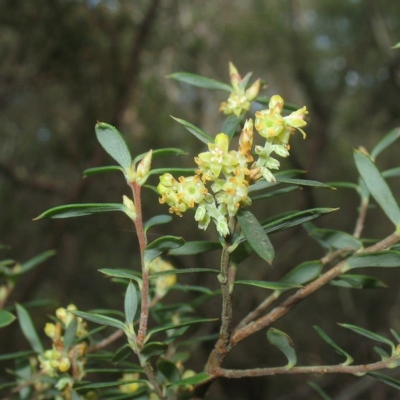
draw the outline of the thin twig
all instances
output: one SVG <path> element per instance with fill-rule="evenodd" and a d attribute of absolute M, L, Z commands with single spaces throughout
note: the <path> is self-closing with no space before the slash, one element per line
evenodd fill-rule
<path fill-rule="evenodd" d="M 116 331 L 112 334 L 109 336 L 88 349 L 87 353 L 93 353 L 98 351 L 114 342 L 125 334 L 123 330 L 122 329 Z"/>

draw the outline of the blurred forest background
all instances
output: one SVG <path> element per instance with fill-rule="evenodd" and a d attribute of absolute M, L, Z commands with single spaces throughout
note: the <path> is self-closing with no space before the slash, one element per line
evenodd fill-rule
<path fill-rule="evenodd" d="M 1 256 L 22 261 L 48 249 L 56 249 L 57 255 L 22 278 L 9 303 L 50 299 L 54 301 L 29 308 L 40 331 L 56 307 L 73 303 L 85 311 L 95 308 L 122 308 L 122 289 L 96 271 L 101 268 L 139 268 L 137 243 L 129 220 L 122 213 L 65 220 L 31 221 L 46 209 L 67 203 L 118 202 L 129 192 L 121 175 L 109 174 L 82 179 L 83 169 L 114 163 L 97 142 L 93 129 L 97 120 L 113 124 L 125 135 L 134 155 L 160 147 L 182 147 L 190 155 L 162 162 L 169 165 L 193 167 L 193 156 L 201 144 L 172 119 L 171 115 L 190 121 L 214 137 L 219 131 L 224 118 L 217 110 L 226 93 L 201 90 L 165 78 L 173 72 L 185 71 L 228 82 L 228 62 L 233 61 L 243 75 L 249 71 L 269 82 L 263 95 L 281 94 L 285 100 L 310 109 L 306 142 L 298 133 L 292 142 L 292 156 L 283 162 L 283 167 L 305 169 L 308 178 L 326 182 L 357 179 L 352 153 L 360 144 L 370 150 L 383 135 L 400 124 L 400 51 L 390 48 L 400 40 L 400 2 L 391 0 L 289 0 L 279 1 L 257 0 L 36 0 L 30 1 L 0 0 L 0 221 L 1 231 L 0 242 L 12 248 Z M 328 287 L 302 303 L 276 326 L 292 336 L 299 355 L 299 364 L 342 362 L 320 339 L 311 326 L 318 324 L 361 363 L 377 358 L 372 350 L 373 343 L 338 327 L 335 322 L 349 322 L 387 336 L 390 326 L 400 331 L 400 280 L 398 270 L 373 272 L 388 283 L 390 288 L 359 291 Z M 316 380 L 334 399 L 396 399 L 399 392 L 372 379 L 332 375 L 327 377 L 285 376 L 215 383 L 210 392 L 210 399 L 319 399 L 306 382 Z M 262 220 L 280 212 L 315 207 L 340 207 L 340 211 L 317 221 L 315 225 L 353 232 L 358 204 L 358 195 L 348 190 L 312 190 L 298 192 L 258 206 L 254 211 Z M 300 228 L 271 236 L 278 255 L 272 269 L 255 256 L 239 267 L 238 278 L 274 280 L 304 260 L 320 258 L 325 253 Z M 225 364 L 230 368 L 251 368 L 285 363 L 283 357 L 266 343 L 264 331 L 238 346 Z M 213 228 L 199 233 L 190 214 L 153 230 L 155 235 L 170 233 L 192 240 L 200 237 L 216 239 Z M 265 296 L 265 289 L 236 290 L 235 305 L 237 322 Z M 0 354 L 28 348 L 16 322 L 0 332 Z M 391 232 L 392 225 L 377 208 L 368 215 L 365 236 L 376 238 Z M 172 260 L 175 266 L 218 267 L 217 255 L 205 253 L 202 257 Z M 399 143 L 377 160 L 380 168 L 385 169 L 399 165 Z M 144 208 L 145 216 L 167 213 L 154 193 L 148 193 Z M 198 354 L 187 367 L 200 371 L 213 343 L 190 349 Z M 179 281 L 217 288 L 216 278 L 196 275 Z M 199 311 L 205 316 L 219 316 L 220 304 L 216 299 Z M 168 296 L 184 301 L 194 295 L 172 291 Z M 398 199 L 400 192 L 398 179 L 389 181 Z M 217 326 L 201 327 L 203 333 L 216 331 Z"/>

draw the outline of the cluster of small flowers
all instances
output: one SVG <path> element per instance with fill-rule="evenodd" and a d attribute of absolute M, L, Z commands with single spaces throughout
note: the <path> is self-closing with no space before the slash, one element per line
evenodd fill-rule
<path fill-rule="evenodd" d="M 59 322 L 53 323 L 46 323 L 44 330 L 45 334 L 52 339 L 52 349 L 44 351 L 44 353 L 38 356 L 41 369 L 45 374 L 51 377 L 59 377 L 61 372 L 69 374 L 61 376 L 56 385 L 57 389 L 66 391 L 70 391 L 75 380 L 80 380 L 84 375 L 84 368 L 85 360 L 83 357 L 86 352 L 87 346 L 86 342 L 79 343 L 69 348 L 65 348 L 63 332 L 65 333 L 72 321 L 76 319 L 77 324 L 76 328 L 75 337 L 80 338 L 87 333 L 86 324 L 80 317 L 76 317 L 69 312 L 77 309 L 75 305 L 71 304 L 66 308 L 60 308 L 56 310 L 56 316 Z"/>
<path fill-rule="evenodd" d="M 175 274 L 168 274 L 166 275 L 162 275 L 155 278 L 151 280 L 151 284 L 154 285 L 156 297 L 160 299 L 165 296 L 172 286 L 176 284 L 177 279 Z M 171 271 L 175 269 L 171 263 L 164 260 L 159 256 L 150 263 L 149 268 L 150 274 L 157 272 L 167 271 Z"/>
<path fill-rule="evenodd" d="M 238 150 L 229 150 L 229 137 L 222 132 L 217 135 L 214 143 L 207 144 L 209 151 L 201 153 L 194 159 L 199 168 L 194 177 L 181 177 L 177 180 L 169 173 L 160 176 L 160 182 L 157 189 L 161 196 L 160 203 L 167 203 L 170 207 L 169 211 L 180 216 L 188 209 L 193 208 L 197 205 L 195 219 L 199 224 L 199 228 L 206 230 L 212 218 L 220 235 L 225 236 L 229 233 L 227 217 L 234 217 L 240 207 L 251 205 L 251 200 L 247 193 L 249 185 L 262 178 L 270 182 L 275 182 L 275 178 L 271 170 L 279 169 L 280 165 L 279 161 L 271 156 L 273 152 L 282 157 L 288 157 L 290 148 L 289 143 L 290 136 L 298 129 L 305 138 L 305 133 L 301 128 L 305 126 L 304 117 L 307 113 L 306 106 L 286 116 L 282 116 L 284 102 L 281 96 L 275 95 L 270 98 L 268 109 L 256 112 L 254 126 L 258 133 L 266 139 L 265 146 L 255 146 L 254 152 L 258 157 L 257 162 L 253 160 L 252 149 L 254 132 L 252 118 L 246 121 L 240 136 Z M 241 84 L 243 82 L 235 67 L 231 64 L 231 81 L 234 95 L 243 92 L 244 100 L 240 104 L 231 102 L 221 104 L 221 108 L 225 114 L 236 114 L 246 112 L 249 108 L 246 103 L 256 98 L 259 90 L 259 81 L 255 82 L 246 92 Z M 212 194 L 206 186 L 207 182 L 212 182 L 210 187 Z"/>

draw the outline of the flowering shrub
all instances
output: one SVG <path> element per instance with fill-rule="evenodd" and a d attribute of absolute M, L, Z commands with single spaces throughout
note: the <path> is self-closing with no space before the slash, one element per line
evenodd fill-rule
<path fill-rule="evenodd" d="M 231 85 L 187 73 L 175 73 L 172 78 L 195 86 L 228 91 L 230 96 L 219 108 L 227 117 L 221 132 L 212 137 L 187 121 L 174 118 L 204 144 L 204 150 L 194 157 L 193 168 L 152 168 L 153 158 L 185 154 L 181 149 L 171 148 L 150 150 L 133 158 L 123 137 L 113 126 L 103 123 L 96 124 L 97 138 L 104 150 L 117 162 L 117 166 L 94 168 L 85 171 L 85 176 L 117 171 L 122 173 L 132 193 L 132 199 L 124 194 L 122 203 L 96 203 L 59 206 L 44 212 L 36 219 L 77 217 L 95 213 L 122 211 L 133 221 L 137 233 L 141 263 L 140 270 L 104 269 L 100 271 L 125 288 L 123 320 L 107 313 L 79 311 L 74 305 L 57 309 L 53 322 L 45 324 L 44 331 L 51 343 L 46 351 L 25 307 L 17 304 L 16 311 L 22 331 L 32 347 L 24 367 L 15 369 L 16 379 L 2 388 L 11 387 L 9 398 L 68 399 L 174 399 L 203 398 L 214 381 L 221 377 L 234 378 L 283 374 L 318 374 L 339 373 L 360 376 L 367 373 L 392 386 L 400 389 L 400 382 L 387 375 L 373 372 L 400 366 L 400 335 L 391 329 L 393 340 L 352 324 L 340 324 L 346 329 L 387 346 L 391 352 L 378 347 L 379 362 L 355 364 L 351 355 L 339 346 L 320 327 L 315 327 L 320 337 L 345 359 L 342 364 L 298 366 L 295 344 L 288 334 L 274 327 L 275 322 L 292 310 L 297 304 L 327 284 L 359 289 L 383 286 L 383 282 L 373 276 L 354 274 L 352 270 L 367 267 L 400 267 L 400 254 L 396 246 L 400 241 L 400 209 L 383 176 L 399 176 L 398 168 L 382 174 L 375 165 L 375 159 L 400 136 L 398 128 L 385 136 L 369 154 L 364 150 L 355 150 L 354 158 L 360 177 L 358 183 L 336 183 L 335 187 L 354 188 L 360 195 L 359 215 L 353 235 L 335 230 L 315 228 L 311 221 L 338 209 L 318 208 L 277 215 L 266 223 L 260 223 L 250 210 L 253 202 L 264 201 L 304 185 L 332 189 L 332 186 L 298 177 L 299 172 L 280 170 L 280 158 L 289 157 L 291 135 L 299 131 L 305 139 L 307 108 L 288 109 L 280 95 L 267 99 L 259 95 L 262 86 L 260 78 L 250 85 L 251 73 L 242 78 L 234 65 L 230 64 Z M 253 252 L 270 264 L 276 255 L 269 235 L 302 224 L 308 232 L 328 252 L 319 260 L 312 260 L 296 266 L 276 281 L 237 280 L 235 275 L 238 265 Z M 231 370 L 223 367 L 226 357 L 241 341 L 266 327 L 268 342 L 279 349 L 288 360 L 285 366 Z M 212 221 L 219 236 L 219 241 L 185 242 L 184 238 L 167 235 L 148 243 L 147 231 L 153 226 L 165 223 L 192 211 L 200 229 L 206 230 Z M 207 323 L 217 325 L 216 335 L 195 338 L 191 341 L 215 340 L 215 344 L 202 371 L 193 371 L 184 366 L 190 354 L 179 349 L 184 346 L 188 327 Z M 203 294 L 188 304 L 162 304 L 169 291 L 179 287 L 179 274 L 215 274 L 221 287 L 217 292 L 201 286 L 193 289 Z M 269 291 L 264 300 L 234 327 L 232 299 L 236 285 L 256 286 Z M 393 223 L 394 233 L 380 240 L 362 240 L 363 226 L 371 197 Z M 52 255 L 47 253 L 25 264 L 6 261 L 1 264 L 0 306 L 4 306 L 20 275 Z M 220 268 L 176 268 L 165 256 L 195 255 L 215 249 L 221 250 Z M 170 215 L 156 215 L 145 221 L 141 204 L 141 188 L 156 191 L 160 203 L 168 206 Z M 217 295 L 222 297 L 221 319 L 192 317 L 197 307 Z M 113 381 L 91 382 L 90 373 L 118 372 L 119 378 Z M 114 328 L 116 332 L 98 340 L 100 329 L 88 330 L 91 323 Z M 3 309 L 0 313 L 0 327 L 12 323 L 16 316 Z M 104 348 L 124 336 L 125 344 L 115 352 L 107 352 Z M 153 174 L 158 176 L 157 187 L 146 183 Z M 231 140 L 238 133 L 238 148 L 233 148 Z M 327 394 L 314 384 L 317 391 L 327 398 Z M 256 136 L 263 144 L 254 146 Z M 276 190 L 276 185 L 289 185 Z"/>

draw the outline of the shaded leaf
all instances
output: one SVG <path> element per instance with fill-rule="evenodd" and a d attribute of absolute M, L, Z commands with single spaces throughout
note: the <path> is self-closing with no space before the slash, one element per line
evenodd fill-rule
<path fill-rule="evenodd" d="M 174 363 L 168 360 L 161 358 L 157 363 L 157 367 L 159 372 L 170 382 L 175 382 L 180 380 L 180 373 L 178 369 Z"/>
<path fill-rule="evenodd" d="M 233 283 L 237 284 L 241 284 L 254 286 L 267 289 L 276 290 L 287 290 L 295 288 L 299 288 L 302 286 L 300 285 L 287 282 L 271 282 L 256 280 L 238 280 Z"/>
<path fill-rule="evenodd" d="M 269 343 L 276 347 L 281 351 L 282 351 L 288 360 L 288 363 L 286 367 L 288 370 L 295 366 L 297 362 L 297 358 L 293 343 L 290 337 L 284 332 L 274 328 L 270 328 L 267 332 L 267 338 Z"/>
<path fill-rule="evenodd" d="M 138 297 L 136 289 L 132 282 L 130 281 L 127 287 L 127 288 L 124 301 L 124 309 L 126 321 L 128 323 L 133 323 L 136 313 L 138 305 Z"/>
<path fill-rule="evenodd" d="M 337 353 L 345 357 L 347 359 L 341 364 L 344 366 L 350 365 L 354 361 L 352 357 L 344 350 L 335 343 L 320 327 L 316 326 L 314 326 L 314 328 L 318 333 L 323 340 L 332 347 L 334 348 Z"/>
<path fill-rule="evenodd" d="M 281 282 L 285 282 L 298 285 L 303 285 L 316 279 L 321 273 L 323 266 L 322 261 L 309 261 L 301 264 L 296 267 L 287 273 L 281 280 Z"/>
<path fill-rule="evenodd" d="M 372 159 L 376 159 L 377 156 L 384 150 L 394 143 L 400 136 L 400 128 L 395 128 L 383 137 L 371 151 L 371 155 Z"/>
<path fill-rule="evenodd" d="M 243 120 L 243 116 L 237 116 L 233 114 L 226 118 L 221 129 L 221 132 L 224 133 L 231 139 L 234 135 L 238 126 Z"/>
<path fill-rule="evenodd" d="M 389 359 L 390 357 L 390 355 L 383 349 L 376 346 L 374 346 L 374 350 L 380 355 L 382 361 L 385 361 Z"/>
<path fill-rule="evenodd" d="M 97 383 L 94 383 L 86 384 L 75 388 L 78 390 L 91 389 L 98 389 L 112 387 L 124 385 L 132 383 L 142 383 L 146 385 L 148 385 L 148 381 L 143 379 L 138 379 L 136 380 L 124 380 L 123 382 L 119 381 Z"/>
<path fill-rule="evenodd" d="M 352 182 L 328 182 L 327 185 L 328 185 L 335 188 L 341 188 L 352 189 L 358 191 L 359 188 L 358 185 Z"/>
<path fill-rule="evenodd" d="M 9 312 L 5 310 L 0 310 L 0 328 L 2 328 L 11 324 L 16 318 L 14 315 Z"/>
<path fill-rule="evenodd" d="M 18 320 L 22 331 L 25 337 L 30 344 L 32 349 L 37 353 L 43 353 L 43 347 L 36 330 L 34 326 L 31 318 L 29 314 L 26 309 L 22 306 L 16 303 L 16 308 Z"/>
<path fill-rule="evenodd" d="M 314 238 L 326 248 L 331 248 L 345 250 L 351 250 L 355 251 L 361 249 L 362 245 L 361 241 L 357 239 L 353 236 L 345 232 L 340 231 L 331 229 L 322 229 L 314 228 L 308 232 L 310 236 Z"/>
<path fill-rule="evenodd" d="M 172 219 L 172 216 L 168 215 L 159 215 L 155 216 L 146 221 L 143 225 L 145 232 L 147 232 L 147 230 L 153 226 L 169 223 Z"/>
<path fill-rule="evenodd" d="M 201 373 L 197 374 L 196 375 L 189 378 L 188 378 L 173 382 L 171 382 L 170 386 L 177 386 L 177 385 L 181 386 L 185 386 L 196 385 L 207 381 L 213 378 L 209 375 L 204 372 Z"/>
<path fill-rule="evenodd" d="M 279 182 L 270 182 L 263 180 L 259 180 L 259 181 L 252 185 L 250 185 L 248 191 L 249 193 L 271 187 L 279 184 Z M 279 171 L 274 174 L 275 177 L 284 179 L 285 178 L 291 178 L 300 174 L 304 174 L 306 172 L 302 170 L 285 170 L 283 171 Z"/>
<path fill-rule="evenodd" d="M 76 337 L 76 335 L 78 324 L 77 318 L 73 318 L 68 325 L 68 326 L 64 335 L 63 345 L 67 352 L 72 345 Z"/>
<path fill-rule="evenodd" d="M 249 244 L 252 248 L 260 257 L 266 261 L 271 264 L 271 263 L 275 256 L 274 250 L 272 245 L 269 239 L 262 226 L 251 212 L 243 209 L 239 209 L 237 216 L 242 232 L 248 241 Z"/>
<path fill-rule="evenodd" d="M 154 169 L 150 170 L 149 175 L 161 175 L 165 173 L 177 174 L 184 175 L 194 175 L 195 171 L 199 168 L 180 168 L 168 167 L 166 168 L 162 168 Z"/>
<path fill-rule="evenodd" d="M 362 152 L 355 150 L 354 156 L 357 168 L 369 191 L 375 200 L 380 206 L 387 216 L 396 226 L 400 225 L 400 210 L 398 204 L 397 204 L 389 187 L 376 166 L 370 157 Z"/>
<path fill-rule="evenodd" d="M 120 278 L 123 278 L 131 280 L 135 280 L 138 284 L 141 289 L 142 286 L 142 279 L 134 274 L 130 272 L 127 272 L 123 270 L 113 269 L 100 269 L 98 271 L 109 276 Z"/>
<path fill-rule="evenodd" d="M 104 149 L 118 164 L 124 168 L 130 168 L 132 162 L 132 158 L 128 147 L 122 134 L 113 126 L 106 123 L 98 122 L 95 127 L 96 135 L 99 142 Z"/>
<path fill-rule="evenodd" d="M 125 360 L 132 355 L 132 350 L 128 343 L 126 343 L 117 350 L 111 360 L 112 363 L 117 364 L 118 364 Z M 88 373 L 90 371 L 84 370 Z"/>
<path fill-rule="evenodd" d="M 367 267 L 400 267 L 400 252 L 387 250 L 385 251 L 364 253 L 355 255 L 351 257 L 347 260 L 347 265 L 348 269 L 351 269 Z"/>
<path fill-rule="evenodd" d="M 390 330 L 392 334 L 398 343 L 400 344 L 400 335 L 393 329 Z"/>
<path fill-rule="evenodd" d="M 215 250 L 221 249 L 221 243 L 216 241 L 194 241 L 190 242 L 187 242 L 182 246 L 178 248 L 169 250 L 167 254 L 170 255 L 175 256 L 194 255 L 203 253 Z"/>
<path fill-rule="evenodd" d="M 387 375 L 377 372 L 371 372 L 367 374 L 382 382 L 389 386 L 390 386 L 398 390 L 400 390 L 400 380 L 397 380 Z"/>
<path fill-rule="evenodd" d="M 395 350 L 395 346 L 394 343 L 385 337 L 372 332 L 360 327 L 354 325 L 348 324 L 339 323 L 339 325 L 347 329 L 349 329 L 355 332 L 372 340 L 374 340 L 388 345 L 391 347 L 393 354 Z"/>
<path fill-rule="evenodd" d="M 0 361 L 16 359 L 21 358 L 26 358 L 36 353 L 28 349 L 28 351 L 20 351 L 12 353 L 4 354 L 0 354 Z"/>
<path fill-rule="evenodd" d="M 173 119 L 182 125 L 191 133 L 197 138 L 201 141 L 207 144 L 209 143 L 213 143 L 215 141 L 203 131 L 199 128 L 192 124 L 182 119 L 176 118 L 172 116 L 171 116 Z"/>
<path fill-rule="evenodd" d="M 213 79 L 207 78 L 202 76 L 184 72 L 177 72 L 167 76 L 176 80 L 182 82 L 198 87 L 206 89 L 215 90 L 223 90 L 228 92 L 232 92 L 233 88 L 229 85 L 222 82 L 217 81 Z"/>
<path fill-rule="evenodd" d="M 292 178 L 280 177 L 275 174 L 277 182 L 282 183 L 286 183 L 305 186 L 319 187 L 324 188 L 335 189 L 335 188 L 324 183 L 323 183 L 316 181 L 304 179 L 296 179 Z"/>
<path fill-rule="evenodd" d="M 314 382 L 308 382 L 309 386 L 310 386 L 320 395 L 323 400 L 332 400 L 332 399 L 319 385 Z"/>
<path fill-rule="evenodd" d="M 69 311 L 73 314 L 86 320 L 97 323 L 97 324 L 109 326 L 119 329 L 125 330 L 125 324 L 117 319 L 102 315 L 93 313 L 78 311 Z"/>
<path fill-rule="evenodd" d="M 164 236 L 157 239 L 148 245 L 147 246 L 144 253 L 144 262 L 146 266 L 153 260 L 162 254 L 169 250 L 174 249 L 180 247 L 185 243 L 184 239 L 180 237 L 170 236 Z"/>
<path fill-rule="evenodd" d="M 297 190 L 302 189 L 298 186 L 291 186 L 269 192 L 265 193 L 264 194 L 252 197 L 252 201 L 254 202 L 255 201 L 267 198 L 269 198 L 284 194 Z"/>
<path fill-rule="evenodd" d="M 105 173 L 114 172 L 123 172 L 124 174 L 124 170 L 122 167 L 118 166 L 106 166 L 102 167 L 97 167 L 91 168 L 84 170 L 83 175 L 85 178 L 89 176 Z"/>
<path fill-rule="evenodd" d="M 160 276 L 171 275 L 181 274 L 196 273 L 209 273 L 218 274 L 221 272 L 215 269 L 205 268 L 188 268 L 186 269 L 177 269 L 167 270 L 155 272 L 150 275 L 150 278 L 155 278 Z"/>
<path fill-rule="evenodd" d="M 39 265 L 48 259 L 56 254 L 56 250 L 50 250 L 42 253 L 34 257 L 27 261 L 22 264 L 19 272 L 20 274 L 25 273 L 30 270 Z"/>
<path fill-rule="evenodd" d="M 142 349 L 140 353 L 142 357 L 143 357 L 147 360 L 154 356 L 157 356 L 164 353 L 167 349 L 169 345 L 164 342 L 150 342 L 152 343 L 147 343 Z"/>
<path fill-rule="evenodd" d="M 77 217 L 89 215 L 95 213 L 107 212 L 116 211 L 125 211 L 125 205 L 118 203 L 88 203 L 86 204 L 77 204 L 65 205 L 52 208 L 46 211 L 34 219 L 35 220 L 46 218 L 64 218 Z"/>
<path fill-rule="evenodd" d="M 395 167 L 397 168 L 391 168 L 393 169 L 386 170 L 382 172 L 382 176 L 385 178 L 396 178 L 400 176 L 400 167 Z"/>
<path fill-rule="evenodd" d="M 360 289 L 379 288 L 383 288 L 387 286 L 383 281 L 377 278 L 365 275 L 345 274 L 346 275 L 341 275 L 334 279 L 329 282 L 331 285 L 346 288 Z"/>

